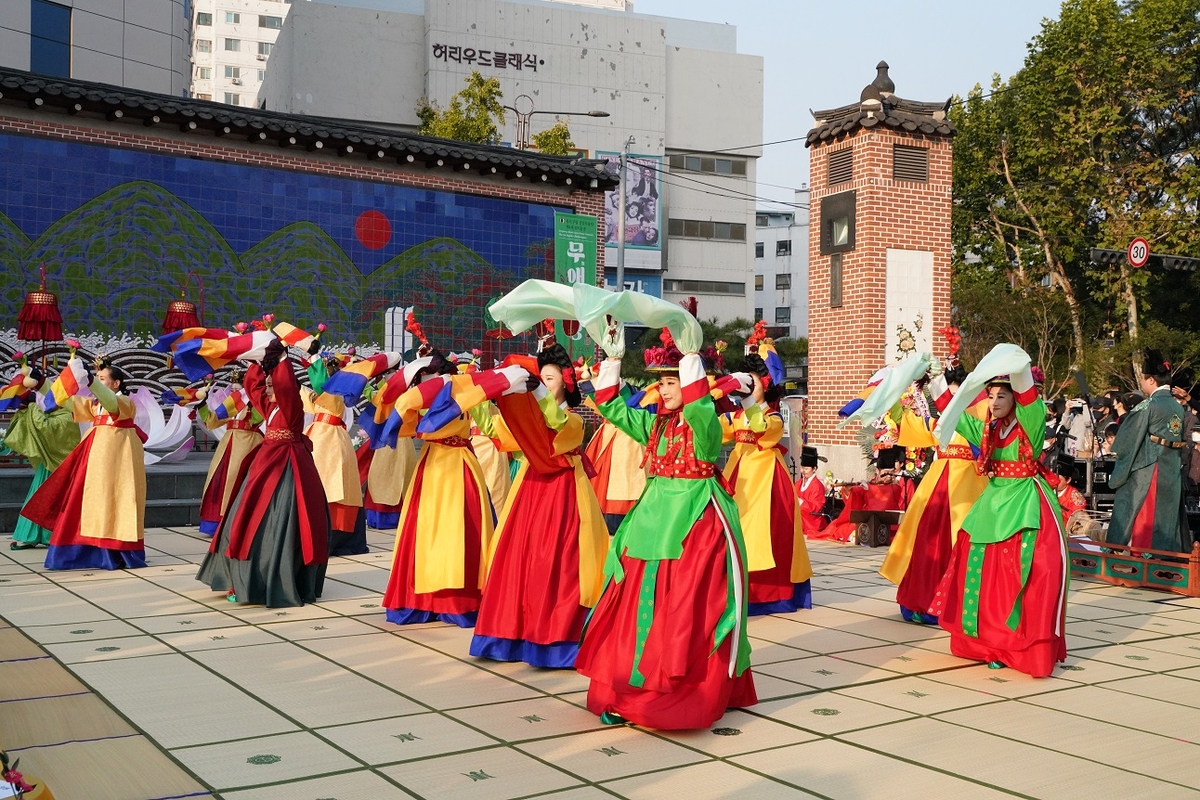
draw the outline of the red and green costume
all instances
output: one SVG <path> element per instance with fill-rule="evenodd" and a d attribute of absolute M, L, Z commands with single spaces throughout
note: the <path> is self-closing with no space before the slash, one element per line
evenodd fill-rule
<path fill-rule="evenodd" d="M 728 709 L 757 703 L 750 666 L 750 648 L 746 632 L 747 596 L 746 560 L 737 507 L 715 464 L 721 450 L 722 432 L 700 356 L 691 353 L 678 364 L 684 405 L 674 412 L 660 406 L 658 413 L 628 406 L 619 393 L 619 361 L 605 361 L 595 382 L 597 406 L 606 419 L 648 449 L 649 477 L 644 492 L 618 528 L 606 560 L 604 591 L 586 626 L 575 667 L 590 679 L 587 708 L 606 719 L 617 717 L 655 729 L 687 729 L 708 727 Z"/>

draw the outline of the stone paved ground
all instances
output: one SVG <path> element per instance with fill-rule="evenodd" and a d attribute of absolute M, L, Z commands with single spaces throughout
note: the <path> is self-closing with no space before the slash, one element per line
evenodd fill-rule
<path fill-rule="evenodd" d="M 1043 681 L 950 657 L 942 631 L 899 622 L 893 588 L 875 573 L 883 552 L 826 543 L 812 543 L 815 609 L 750 622 L 759 706 L 729 713 L 710 730 L 662 734 L 629 727 L 604 727 L 582 707 L 586 683 L 578 674 L 478 661 L 466 656 L 469 632 L 440 625 L 398 628 L 385 622 L 379 605 L 390 559 L 391 535 L 371 533 L 372 553 L 332 562 L 322 603 L 279 611 L 231 605 L 193 579 L 208 541 L 189 528 L 147 532 L 148 568 L 129 572 L 43 572 L 44 551 L 0 552 L 0 746 L 17 751 L 27 772 L 46 780 L 59 800 L 213 796 L 234 800 L 385 800 L 389 798 L 606 798 L 835 798 L 847 800 L 1016 797 L 1173 798 L 1200 796 L 1200 645 L 1200 600 L 1075 581 L 1068 606 L 1070 661 Z"/>

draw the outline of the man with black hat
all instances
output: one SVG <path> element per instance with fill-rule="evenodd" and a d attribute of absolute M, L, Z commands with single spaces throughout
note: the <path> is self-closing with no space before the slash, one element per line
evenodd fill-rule
<path fill-rule="evenodd" d="M 801 451 L 800 466 L 801 477 L 795 484 L 796 492 L 800 499 L 801 519 L 805 537 L 810 538 L 821 530 L 828 524 L 828 520 L 822 515 L 826 499 L 826 488 L 816 474 L 819 467 L 819 462 L 826 459 L 819 456 L 817 448 L 812 446 L 803 446 Z"/>
<path fill-rule="evenodd" d="M 1185 552 L 1190 551 L 1191 539 L 1182 502 L 1181 449 L 1187 446 L 1183 440 L 1184 408 L 1172 397 L 1169 379 L 1171 367 L 1157 351 L 1148 351 L 1143 369 L 1142 388 L 1147 397 L 1129 412 L 1122 421 L 1113 448 L 1118 456 L 1109 485 L 1115 490 L 1114 506 L 1107 541 L 1136 548 Z"/>

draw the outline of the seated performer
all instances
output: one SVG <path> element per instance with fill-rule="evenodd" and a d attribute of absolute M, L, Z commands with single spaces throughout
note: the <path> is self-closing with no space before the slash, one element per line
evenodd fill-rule
<path fill-rule="evenodd" d="M 1139 549 L 1184 552 L 1191 551 L 1192 540 L 1182 499 L 1182 449 L 1189 444 L 1183 440 L 1185 410 L 1172 395 L 1169 380 L 1170 366 L 1156 351 L 1149 351 L 1143 366 L 1142 388 L 1147 396 L 1122 418 L 1113 446 L 1117 458 L 1108 484 L 1115 492 L 1112 516 L 1106 541 Z"/>
<path fill-rule="evenodd" d="M 777 406 L 781 391 L 771 378 L 768 366 L 760 354 L 753 352 L 745 357 L 743 369 L 755 379 L 752 392 L 737 413 L 720 415 L 724 440 L 736 442 L 724 470 L 725 479 L 733 489 L 747 551 L 747 570 L 749 574 L 748 615 L 756 615 L 790 612 L 812 607 L 811 586 L 812 569 L 807 552 L 798 498 L 793 488 L 779 443 L 785 429 Z"/>
<path fill-rule="evenodd" d="M 489 553 L 487 578 L 470 649 L 471 655 L 502 661 L 523 661 L 537 667 L 573 668 L 585 618 L 599 597 L 603 578 L 602 569 L 609 539 L 581 450 L 584 429 L 582 418 L 571 410 L 582 403 L 569 354 L 557 343 L 546 346 L 529 366 L 539 369 L 539 383 L 532 393 L 499 398 L 502 436 L 526 455 L 502 512 Z"/>
<path fill-rule="evenodd" d="M 134 423 L 136 407 L 125 391 L 129 376 L 102 356 L 94 361 L 95 379 L 90 382 L 79 358 L 72 357 L 60 379 L 90 388 L 96 401 L 71 398 L 76 421 L 93 423 L 90 431 L 28 502 L 22 513 L 31 521 L 53 531 L 45 564 L 48 569 L 115 569 L 145 567 L 144 522 L 146 487 L 142 435 Z"/>
<path fill-rule="evenodd" d="M 621 329 L 604 336 L 609 359 L 604 362 L 594 383 L 600 413 L 646 448 L 651 470 L 644 493 L 619 527 L 606 561 L 604 592 L 587 623 L 575 667 L 590 680 L 586 706 L 608 723 L 627 721 L 655 729 L 707 728 L 730 708 L 754 705 L 757 701 L 750 666 L 750 648 L 746 632 L 746 563 L 737 507 L 714 465 L 721 451 L 721 429 L 701 357 L 695 352 L 684 354 L 671 342 L 645 352 L 648 369 L 661 373 L 658 413 L 630 408 L 619 394 Z M 741 391 L 750 392 L 750 377 L 740 377 Z"/>
<path fill-rule="evenodd" d="M 955 429 L 980 450 L 976 468 L 990 481 L 965 518 L 945 575 L 941 579 L 931 611 L 950 634 L 951 653 L 960 657 L 987 662 L 991 668 L 1010 666 L 1034 677 L 1049 677 L 1056 662 L 1066 659 L 1065 622 L 1066 584 L 1069 566 L 1057 497 L 1041 475 L 1038 461 L 1045 429 L 1045 403 L 1040 397 L 1027 354 L 1014 345 L 997 345 L 964 383 L 961 391 L 939 423 L 939 440 L 946 443 L 948 431 Z M 985 422 L 961 412 L 969 397 L 982 386 L 986 386 L 990 404 Z"/>
<path fill-rule="evenodd" d="M 800 502 L 800 517 L 806 538 L 812 538 L 827 526 L 829 520 L 823 513 L 826 501 L 826 488 L 817 475 L 820 461 L 825 459 L 820 456 L 816 447 L 803 445 L 801 452 L 800 465 L 800 478 L 795 485 L 795 490 Z"/>
<path fill-rule="evenodd" d="M 26 504 L 80 442 L 80 431 L 70 408 L 52 408 L 48 410 L 38 403 L 37 393 L 45 388 L 45 376 L 40 368 L 28 365 L 23 355 L 19 353 L 15 355 L 22 366 L 10 385 L 16 390 L 6 400 L 17 408 L 3 437 L 4 446 L 26 458 L 35 471 L 25 499 Z M 11 550 L 29 549 L 49 545 L 51 531 L 32 522 L 24 516 L 19 516 L 12 534 Z"/>
<path fill-rule="evenodd" d="M 310 449 L 311 444 L 303 435 L 304 419 L 300 388 L 284 343 L 274 338 L 266 348 L 261 365 L 252 363 L 246 373 L 244 387 L 252 405 L 266 417 L 264 441 L 243 463 L 237 489 L 196 577 L 216 591 L 228 592 L 230 602 L 261 604 L 271 608 L 297 606 L 314 602 L 321 595 L 329 553 L 327 500 Z"/>

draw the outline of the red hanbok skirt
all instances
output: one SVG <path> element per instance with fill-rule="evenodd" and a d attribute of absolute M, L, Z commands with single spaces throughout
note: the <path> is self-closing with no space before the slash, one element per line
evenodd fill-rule
<path fill-rule="evenodd" d="M 939 618 L 939 624 L 951 634 L 951 651 L 955 656 L 985 662 L 997 661 L 1034 677 L 1049 677 L 1056 662 L 1064 661 L 1067 653 L 1065 635 L 1066 547 L 1056 515 L 1042 494 L 1040 525 L 1034 545 L 1034 555 L 1022 602 L 1022 614 L 1016 630 L 1010 629 L 1006 623 L 1021 586 L 1021 534 L 1016 534 L 1001 542 L 986 546 L 980 589 L 977 638 L 963 633 L 961 616 L 971 535 L 964 529 L 958 536 L 947 570 L 938 587 L 932 611 Z"/>
<path fill-rule="evenodd" d="M 588 624 L 576 663 L 577 670 L 591 679 L 587 700 L 588 709 L 597 714 L 614 714 L 639 725 L 659 729 L 692 729 L 708 727 L 730 708 L 751 706 L 758 703 L 749 667 L 738 677 L 730 677 L 730 665 L 737 632 L 730 633 L 714 653 L 715 628 L 727 604 L 727 554 L 729 547 L 721 517 L 711 502 L 686 536 L 682 557 L 659 562 L 654 591 L 654 616 L 637 669 L 644 678 L 642 686 L 630 685 L 634 665 L 640 590 L 647 563 L 623 554 L 620 558 L 625 574 L 622 582 L 609 582 Z"/>

